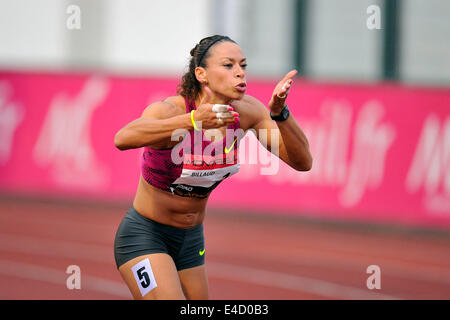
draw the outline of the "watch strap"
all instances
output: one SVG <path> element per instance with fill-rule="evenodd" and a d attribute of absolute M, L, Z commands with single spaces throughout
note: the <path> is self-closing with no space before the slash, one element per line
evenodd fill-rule
<path fill-rule="evenodd" d="M 282 109 L 280 114 L 275 116 L 270 111 L 270 116 L 272 120 L 279 121 L 284 121 L 288 119 L 290 113 L 287 105 L 284 105 L 286 106 Z"/>

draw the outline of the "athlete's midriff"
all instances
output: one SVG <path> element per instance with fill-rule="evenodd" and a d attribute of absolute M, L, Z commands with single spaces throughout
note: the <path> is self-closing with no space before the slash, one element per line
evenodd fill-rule
<path fill-rule="evenodd" d="M 137 212 L 148 218 L 160 223 L 180 228 L 189 228 L 202 223 L 204 219 L 207 201 L 209 197 L 202 199 L 177 197 L 168 192 L 159 189 L 148 184 L 141 176 L 133 205 Z"/>

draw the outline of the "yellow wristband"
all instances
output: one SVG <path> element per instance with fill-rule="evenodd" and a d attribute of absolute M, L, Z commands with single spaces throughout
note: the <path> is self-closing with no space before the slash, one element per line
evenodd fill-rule
<path fill-rule="evenodd" d="M 192 110 L 191 113 L 191 119 L 193 126 L 196 131 L 200 131 L 196 125 L 194 119 L 194 114 L 195 110 Z"/>

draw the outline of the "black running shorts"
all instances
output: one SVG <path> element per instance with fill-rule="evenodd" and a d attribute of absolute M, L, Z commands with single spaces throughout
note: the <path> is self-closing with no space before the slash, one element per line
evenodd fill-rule
<path fill-rule="evenodd" d="M 178 228 L 156 222 L 139 214 L 132 206 L 121 222 L 116 233 L 114 244 L 114 252 L 117 269 L 126 262 L 137 257 L 153 253 L 167 253 L 172 257 L 177 269 L 181 270 L 198 266 L 203 265 L 205 260 L 205 253 L 203 229 L 203 224 L 198 225 L 191 228 L 185 229 Z"/>

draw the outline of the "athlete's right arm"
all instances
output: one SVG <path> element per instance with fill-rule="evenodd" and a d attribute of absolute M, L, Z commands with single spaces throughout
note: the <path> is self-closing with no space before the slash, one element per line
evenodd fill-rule
<path fill-rule="evenodd" d="M 129 123 L 117 132 L 114 138 L 114 145 L 120 150 L 124 150 L 138 148 L 145 146 L 151 146 L 166 144 L 170 141 L 173 131 L 177 129 L 184 129 L 191 130 L 193 126 L 190 118 L 190 114 L 182 111 L 179 107 L 167 102 L 158 102 L 152 104 L 145 109 L 141 117 Z"/>

